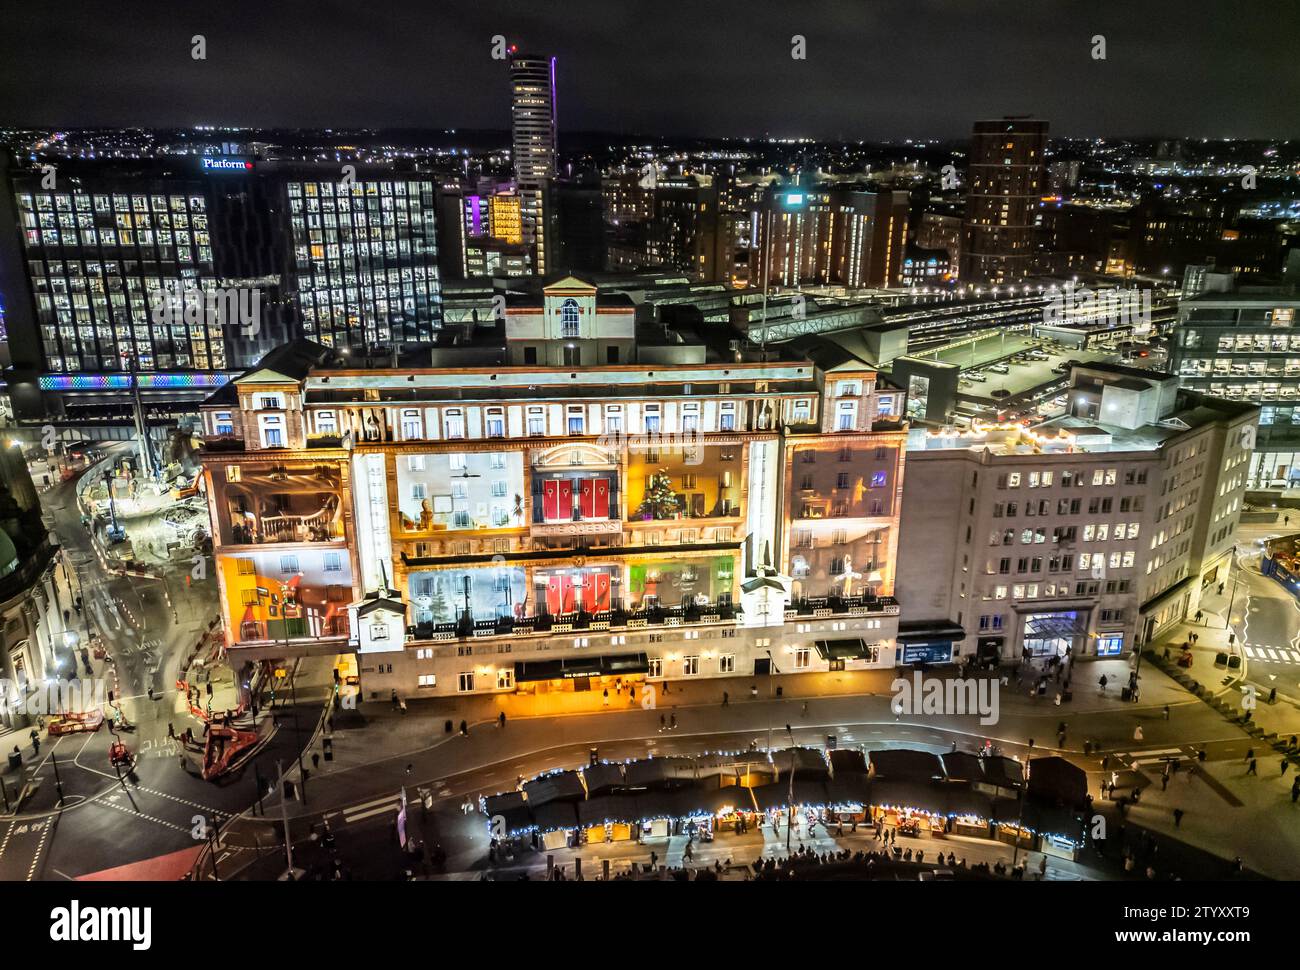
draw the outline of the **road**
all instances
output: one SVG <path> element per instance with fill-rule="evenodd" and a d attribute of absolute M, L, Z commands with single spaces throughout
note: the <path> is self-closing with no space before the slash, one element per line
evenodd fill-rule
<path fill-rule="evenodd" d="M 174 683 L 177 664 L 216 609 L 215 579 L 184 585 L 188 564 L 166 572 L 162 581 L 106 575 L 80 519 L 73 482 L 47 492 L 42 499 L 51 526 L 58 534 L 73 585 L 83 598 L 82 635 L 100 632 L 116 665 L 93 661 L 96 677 L 103 677 L 135 728 L 122 738 L 138 757 L 134 779 L 120 779 L 107 757 L 113 736 L 106 727 L 94 734 L 68 735 L 44 744 L 35 758 L 25 737 L 23 774 L 11 773 L 4 778 L 11 794 L 26 781 L 40 786 L 18 817 L 0 820 L 0 880 L 69 879 L 197 847 L 207 822 L 228 819 L 250 805 L 256 797 L 255 769 L 264 778 L 274 777 L 276 758 L 292 762 L 298 754 L 290 706 L 280 710 L 281 728 L 247 768 L 223 786 L 207 782 L 181 768 L 177 743 L 167 737 L 169 722 L 178 733 L 191 726 L 200 735 L 201 723 L 189 716 Z M 305 738 L 319 717 L 325 694 L 300 691 L 296 711 Z"/>
<path fill-rule="evenodd" d="M 1290 531 L 1280 522 L 1269 526 L 1244 526 L 1239 531 L 1235 598 L 1231 581 L 1225 584 L 1225 594 L 1232 609 L 1230 625 L 1246 667 L 1246 681 L 1256 685 L 1262 695 L 1267 696 L 1272 689 L 1277 689 L 1280 701 L 1300 705 L 1300 605 L 1295 596 L 1273 578 L 1263 576 L 1259 570 L 1259 541 Z M 1207 624 L 1222 625 L 1226 605 L 1206 620 Z"/>

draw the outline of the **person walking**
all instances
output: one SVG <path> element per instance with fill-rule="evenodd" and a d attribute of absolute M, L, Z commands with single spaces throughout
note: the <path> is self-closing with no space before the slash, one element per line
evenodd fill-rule
<path fill-rule="evenodd" d="M 459 726 L 459 730 L 460 734 L 464 737 L 468 737 L 468 725 L 466 720 L 462 720 Z"/>
<path fill-rule="evenodd" d="M 722 706 L 726 708 L 729 704 L 729 693 L 724 690 L 722 700 Z"/>
<path fill-rule="evenodd" d="M 802 705 L 801 715 L 806 717 L 808 713 L 808 702 L 804 701 Z"/>
<path fill-rule="evenodd" d="M 1167 762 L 1162 773 L 1162 791 L 1166 791 L 1170 778 L 1171 771 L 1170 766 Z"/>
<path fill-rule="evenodd" d="M 670 718 L 670 729 L 675 730 L 677 727 L 677 719 L 675 713 L 673 713 Z"/>
<path fill-rule="evenodd" d="M 1291 790 L 1291 799 L 1294 805 L 1300 797 L 1300 776 L 1297 776 L 1293 782 Z"/>
<path fill-rule="evenodd" d="M 1141 725 L 1137 725 L 1134 730 L 1133 741 L 1140 742 L 1144 741 L 1144 733 Z"/>
<path fill-rule="evenodd" d="M 1255 756 L 1254 753 L 1253 748 L 1249 748 L 1245 756 L 1245 761 L 1249 761 L 1253 760 Z"/>
<path fill-rule="evenodd" d="M 603 690 L 603 706 L 608 707 L 610 702 L 608 689 Z"/>
<path fill-rule="evenodd" d="M 1289 767 L 1289 760 L 1284 757 L 1281 760 L 1281 776 L 1285 776 L 1286 773 Z"/>
<path fill-rule="evenodd" d="M 1166 721 L 1170 719 L 1171 710 L 1170 706 L 1166 704 L 1163 708 L 1163 716 Z"/>
<path fill-rule="evenodd" d="M 500 711 L 498 718 L 498 728 L 504 728 L 507 719 L 504 711 Z"/>
<path fill-rule="evenodd" d="M 1098 680 L 1099 688 L 1099 693 L 1104 695 L 1108 684 L 1108 677 L 1103 673 Z"/>
<path fill-rule="evenodd" d="M 1251 758 L 1247 771 L 1247 775 L 1257 775 L 1257 759 Z"/>
<path fill-rule="evenodd" d="M 1185 813 L 1181 808 L 1175 808 L 1172 812 L 1176 829 L 1180 827 L 1182 819 Z"/>
<path fill-rule="evenodd" d="M 662 714 L 660 716 L 660 732 L 664 731 L 666 727 L 666 716 Z"/>

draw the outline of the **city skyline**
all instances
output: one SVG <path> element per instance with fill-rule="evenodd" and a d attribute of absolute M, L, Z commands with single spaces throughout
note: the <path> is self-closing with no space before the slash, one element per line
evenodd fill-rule
<path fill-rule="evenodd" d="M 238 1 L 188 17 L 149 20 L 147 3 L 125 4 L 139 13 L 99 25 L 92 38 L 70 44 L 77 17 L 46 22 L 34 11 L 11 14 L 0 48 L 0 123 L 13 126 L 220 125 L 281 127 L 506 128 L 509 118 L 500 93 L 509 86 L 507 59 L 492 60 L 496 38 L 557 57 L 560 132 L 595 131 L 673 135 L 858 141 L 961 137 L 971 119 L 1024 113 L 1052 119 L 1054 133 L 1068 137 L 1182 136 L 1200 138 L 1285 138 L 1300 135 L 1291 105 L 1300 94 L 1300 82 L 1289 68 L 1286 20 L 1300 27 L 1296 10 L 1248 9 L 1219 14 L 1158 0 L 1103 13 L 1018 3 L 976 8 L 948 2 L 878 4 L 868 11 L 841 2 L 808 12 L 736 7 L 734 17 L 700 29 L 684 7 L 648 18 L 641 6 L 584 5 L 559 22 L 514 3 L 459 13 L 453 20 L 406 0 L 363 22 L 326 16 L 307 26 L 287 11 L 257 9 L 258 30 L 249 30 L 251 7 Z M 204 60 L 191 56 L 195 36 L 204 37 Z M 87 71 L 98 79 L 88 91 L 81 82 Z M 1137 86 L 1149 95 L 1135 102 L 1129 93 Z M 639 97 L 624 97 L 630 83 Z"/>
<path fill-rule="evenodd" d="M 1040 0 L 850 0 L 539 6 L 501 0 L 463 6 L 227 3 L 195 10 L 124 0 L 108 11 L 75 0 L 57 10 L 0 14 L 0 745 L 0 882 L 23 883 L 54 943 L 112 939 L 140 950 L 212 933 L 183 882 L 260 884 L 283 906 L 312 901 L 289 883 L 331 881 L 350 919 L 327 927 L 236 919 L 219 941 L 431 946 L 428 934 L 388 926 L 416 881 L 964 882 L 971 891 L 1032 881 L 1108 884 L 1069 916 L 1030 930 L 1055 941 L 1245 943 L 1275 915 L 1245 905 L 1252 883 L 1300 881 L 1300 522 L 1300 76 L 1293 67 L 1297 12 L 1152 1 L 1106 11 Z M 1145 907 L 1186 880 L 1230 885 L 1231 896 Z M 111 882 L 113 906 L 96 906 L 93 882 Z M 345 885 L 386 882 L 393 901 Z"/>

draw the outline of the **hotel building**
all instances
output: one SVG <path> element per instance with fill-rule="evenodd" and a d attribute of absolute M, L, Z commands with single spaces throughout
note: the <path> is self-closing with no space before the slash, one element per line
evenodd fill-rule
<path fill-rule="evenodd" d="M 600 690 L 622 682 L 893 666 L 899 613 L 893 595 L 905 434 L 900 392 L 878 383 L 872 367 L 844 352 L 761 351 L 739 340 L 709 344 L 687 331 L 637 329 L 633 304 L 569 277 L 544 288 L 540 302 L 507 306 L 503 321 L 448 330 L 439 345 L 386 370 L 357 369 L 322 347 L 303 342 L 281 348 L 209 399 L 201 410 L 207 446 L 203 460 L 229 655 L 234 666 L 311 654 L 354 654 L 367 698 L 503 691 Z"/>

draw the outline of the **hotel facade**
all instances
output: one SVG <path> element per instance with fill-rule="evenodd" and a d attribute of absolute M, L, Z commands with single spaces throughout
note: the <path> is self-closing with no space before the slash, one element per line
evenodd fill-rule
<path fill-rule="evenodd" d="M 511 306 L 490 326 L 467 326 L 421 356 L 382 370 L 359 369 L 329 349 L 303 341 L 280 348 L 203 405 L 204 468 L 229 658 L 234 668 L 306 655 L 353 655 L 366 698 L 493 692 L 603 690 L 634 682 L 889 667 L 897 662 L 898 605 L 893 598 L 905 443 L 901 392 L 879 383 L 872 367 L 830 345 L 816 353 L 764 350 L 656 327 L 639 331 L 631 303 L 570 277 L 544 288 L 541 300 Z"/>

